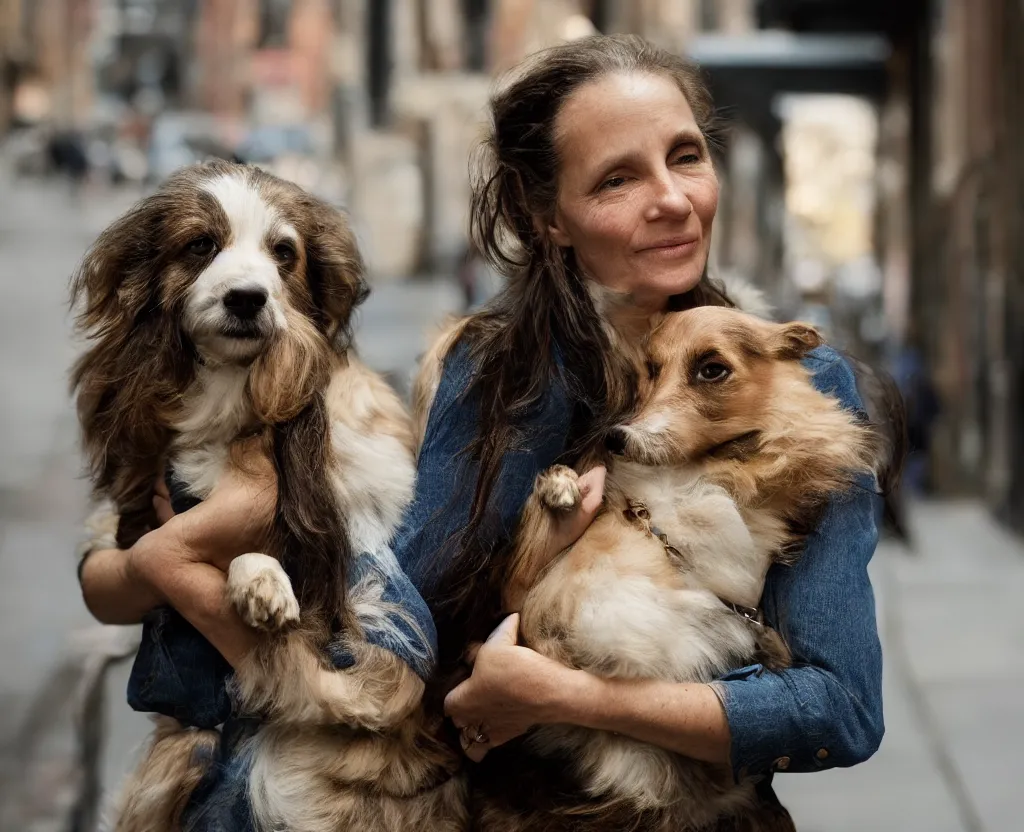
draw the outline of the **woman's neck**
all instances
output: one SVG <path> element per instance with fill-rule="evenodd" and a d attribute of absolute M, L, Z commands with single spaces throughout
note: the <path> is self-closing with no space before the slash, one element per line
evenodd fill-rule
<path fill-rule="evenodd" d="M 613 291 L 593 281 L 588 281 L 587 286 L 596 310 L 614 347 L 628 353 L 640 350 L 646 337 L 664 311 L 667 301 L 660 304 L 639 302 L 632 294 Z"/>

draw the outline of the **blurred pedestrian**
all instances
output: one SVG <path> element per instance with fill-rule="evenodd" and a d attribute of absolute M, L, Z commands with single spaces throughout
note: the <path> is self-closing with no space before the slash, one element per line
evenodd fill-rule
<path fill-rule="evenodd" d="M 893 364 L 893 376 L 902 394 L 906 406 L 908 457 L 904 469 L 903 486 L 909 494 L 924 495 L 929 491 L 930 458 L 935 425 L 940 415 L 940 401 L 923 353 L 913 342 L 911 335 L 906 342 L 898 351 Z"/>
<path fill-rule="evenodd" d="M 80 195 L 90 169 L 85 138 L 79 130 L 63 129 L 53 133 L 47 143 L 47 152 L 51 167 L 57 174 L 66 178 L 70 185 L 72 194 L 76 198 Z"/>

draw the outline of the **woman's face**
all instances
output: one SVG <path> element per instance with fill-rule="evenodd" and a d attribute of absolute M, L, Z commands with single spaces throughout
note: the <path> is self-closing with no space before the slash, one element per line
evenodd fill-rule
<path fill-rule="evenodd" d="M 558 201 L 549 232 L 556 245 L 572 248 L 585 276 L 617 292 L 630 293 L 638 305 L 660 310 L 670 296 L 691 290 L 699 281 L 708 258 L 711 230 L 718 203 L 718 183 L 707 148 L 685 96 L 669 78 L 645 73 L 610 74 L 579 88 L 564 104 L 555 123 L 555 142 L 559 154 Z"/>

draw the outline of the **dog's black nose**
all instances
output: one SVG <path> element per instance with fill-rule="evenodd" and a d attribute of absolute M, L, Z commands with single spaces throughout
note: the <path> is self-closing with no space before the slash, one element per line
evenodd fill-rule
<path fill-rule="evenodd" d="M 605 446 L 607 450 L 616 455 L 623 455 L 626 449 L 627 439 L 626 431 L 623 428 L 617 427 L 611 429 L 605 437 Z"/>
<path fill-rule="evenodd" d="M 256 317 L 267 302 L 268 296 L 266 290 L 259 288 L 232 289 L 224 296 L 223 303 L 226 309 L 238 319 L 249 320 Z"/>

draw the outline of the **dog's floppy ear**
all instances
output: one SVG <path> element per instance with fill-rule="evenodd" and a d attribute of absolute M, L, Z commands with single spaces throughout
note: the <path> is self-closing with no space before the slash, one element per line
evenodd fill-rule
<path fill-rule="evenodd" d="M 149 300 L 137 284 L 136 277 L 151 248 L 148 219 L 150 212 L 149 199 L 137 205 L 102 232 L 87 252 L 72 279 L 70 289 L 72 307 L 78 310 L 78 326 L 84 330 L 128 326 Z"/>
<path fill-rule="evenodd" d="M 149 197 L 108 227 L 88 251 L 71 282 L 71 301 L 77 312 L 77 332 L 88 340 L 86 349 L 72 369 L 71 382 L 96 495 L 112 497 L 123 517 L 130 513 L 150 509 L 152 487 L 157 471 L 153 469 L 169 441 L 169 416 L 192 375 L 192 353 L 173 317 L 162 312 L 158 261 L 159 219 L 164 209 L 158 197 Z"/>
<path fill-rule="evenodd" d="M 786 360 L 797 360 L 802 358 L 813 349 L 821 345 L 824 341 L 818 330 L 808 324 L 796 322 L 782 325 L 778 328 L 775 340 L 775 354 L 778 358 Z"/>
<path fill-rule="evenodd" d="M 307 276 L 314 301 L 327 317 L 328 334 L 333 338 L 340 335 L 347 341 L 352 312 L 370 294 L 365 275 L 365 266 L 347 217 L 340 211 L 322 201 L 311 198 L 306 207 L 310 214 L 310 233 L 307 239 Z"/>

